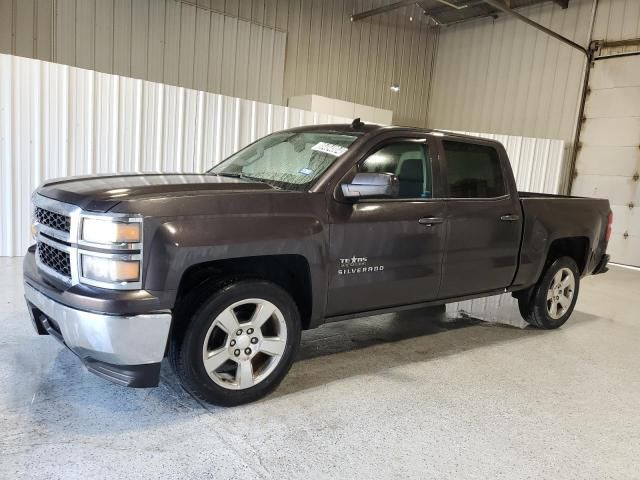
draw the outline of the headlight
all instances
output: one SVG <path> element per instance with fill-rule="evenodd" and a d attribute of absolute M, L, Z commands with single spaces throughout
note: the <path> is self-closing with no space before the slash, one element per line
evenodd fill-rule
<path fill-rule="evenodd" d="M 81 259 L 82 277 L 92 281 L 110 283 L 135 282 L 139 280 L 140 276 L 140 260 L 122 260 L 106 257 L 100 257 L 82 254 Z"/>
<path fill-rule="evenodd" d="M 120 222 L 115 220 L 92 218 L 84 218 L 82 221 L 82 232 L 81 237 L 84 241 L 93 243 L 102 244 L 137 243 L 141 242 L 141 223 L 137 222 Z"/>

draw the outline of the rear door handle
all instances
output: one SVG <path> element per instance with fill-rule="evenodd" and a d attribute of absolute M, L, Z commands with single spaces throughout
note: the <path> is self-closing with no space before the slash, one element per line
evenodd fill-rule
<path fill-rule="evenodd" d="M 434 225 L 443 223 L 444 219 L 443 218 L 435 217 L 423 217 L 417 221 L 421 224 L 429 227 Z"/>
<path fill-rule="evenodd" d="M 507 215 L 502 215 L 499 220 L 512 222 L 514 221 L 518 221 L 520 218 L 520 216 L 516 214 L 505 214 Z"/>

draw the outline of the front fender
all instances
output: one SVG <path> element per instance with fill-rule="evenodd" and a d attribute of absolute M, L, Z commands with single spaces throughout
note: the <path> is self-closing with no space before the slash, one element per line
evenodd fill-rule
<path fill-rule="evenodd" d="M 193 266 L 214 261 L 270 255 L 299 255 L 305 258 L 309 264 L 312 294 L 312 319 L 322 315 L 325 307 L 327 278 L 326 268 L 328 233 L 321 221 L 313 216 L 297 215 L 276 216 L 272 215 L 199 215 L 169 219 L 158 224 L 145 255 L 148 260 L 145 273 L 144 288 L 154 291 L 174 292 L 171 296 L 173 303 L 184 273 Z"/>

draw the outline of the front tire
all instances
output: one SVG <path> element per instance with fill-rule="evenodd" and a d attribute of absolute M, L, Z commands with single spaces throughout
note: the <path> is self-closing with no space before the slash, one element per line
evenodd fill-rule
<path fill-rule="evenodd" d="M 521 315 L 526 322 L 535 327 L 543 329 L 553 329 L 558 328 L 564 324 L 572 313 L 576 303 L 579 291 L 580 275 L 576 262 L 572 258 L 564 256 L 557 259 L 550 265 L 538 283 L 527 293 L 518 297 L 518 303 Z"/>
<path fill-rule="evenodd" d="M 251 402 L 267 395 L 277 387 L 289 370 L 300 342 L 300 316 L 296 304 L 288 293 L 273 283 L 261 280 L 241 280 L 224 285 L 209 293 L 206 286 L 199 293 L 203 299 L 196 310 L 187 318 L 175 318 L 179 322 L 188 322 L 187 326 L 172 339 L 169 351 L 169 359 L 182 385 L 188 392 L 201 401 L 223 406 L 233 406 Z M 196 301 L 187 297 L 187 302 Z"/>

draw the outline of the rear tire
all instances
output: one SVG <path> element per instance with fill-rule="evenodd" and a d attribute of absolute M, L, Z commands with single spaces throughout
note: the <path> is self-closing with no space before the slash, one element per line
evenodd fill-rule
<path fill-rule="evenodd" d="M 518 306 L 523 319 L 532 326 L 543 329 L 556 329 L 563 325 L 571 315 L 575 306 L 579 292 L 580 274 L 576 263 L 572 258 L 564 256 L 557 259 L 551 263 L 538 283 L 525 294 L 518 296 Z"/>
<path fill-rule="evenodd" d="M 184 327 L 172 338 L 169 350 L 169 359 L 181 384 L 191 395 L 204 402 L 222 406 L 233 406 L 251 402 L 264 397 L 275 389 L 290 369 L 300 342 L 300 317 L 297 306 L 289 294 L 277 285 L 263 280 L 240 280 L 232 282 L 204 285 L 193 297 L 184 299 L 188 303 L 200 301 L 199 306 L 184 318 L 178 317 L 174 320 Z"/>

